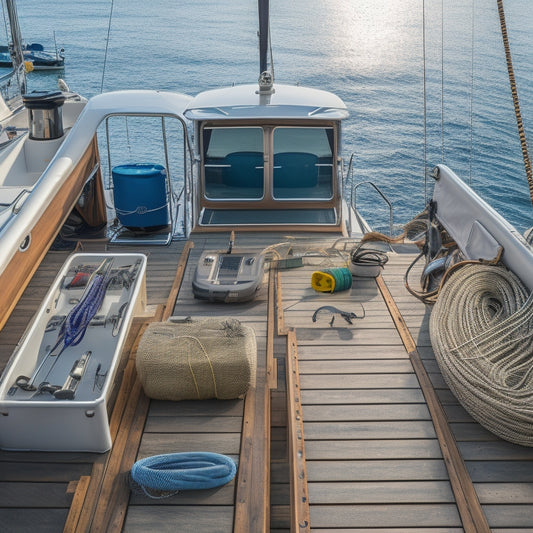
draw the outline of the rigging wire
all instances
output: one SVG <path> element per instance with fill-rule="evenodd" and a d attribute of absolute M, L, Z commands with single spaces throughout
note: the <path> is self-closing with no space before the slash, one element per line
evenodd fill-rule
<path fill-rule="evenodd" d="M 103 89 L 107 59 L 109 43 L 110 38 L 110 34 L 112 19 L 114 4 L 114 0 L 111 0 L 111 5 L 109 17 L 107 36 L 106 41 L 106 45 L 104 59 L 102 74 L 100 93 L 102 93 Z"/>
<path fill-rule="evenodd" d="M 525 169 L 531 200 L 533 204 L 533 173 L 531 163 L 527 146 L 527 142 L 521 114 L 519 101 L 510 48 L 506 24 L 503 0 L 497 0 L 498 9 L 500 21 L 501 31 L 504 46 L 508 72 L 515 113 L 522 152 Z"/>
<path fill-rule="evenodd" d="M 427 202 L 427 178 L 428 174 L 427 169 L 427 99 L 426 76 L 426 41 L 425 8 L 425 0 L 422 0 L 422 16 L 423 20 L 422 29 L 423 67 L 423 138 L 424 136 L 423 148 L 424 158 L 423 156 L 424 166 L 424 206 Z"/>
<path fill-rule="evenodd" d="M 272 43 L 270 25 L 270 21 L 269 23 L 268 33 L 269 37 L 269 43 L 270 63 L 270 69 L 272 77 L 272 81 L 273 80 L 275 79 L 274 70 L 274 64 L 272 48 Z"/>
<path fill-rule="evenodd" d="M 471 71 L 470 104 L 470 137 L 469 160 L 469 185 L 472 186 L 473 151 L 473 110 L 474 88 L 474 63 L 475 57 L 474 53 L 475 33 L 475 0 L 472 0 L 471 5 L 472 5 L 471 20 Z"/>
<path fill-rule="evenodd" d="M 444 152 L 444 0 L 441 0 L 441 163 L 445 163 Z"/>
<path fill-rule="evenodd" d="M 8 25 L 6 15 L 4 7 L 4 3 L 2 1 L 2 11 L 4 24 L 6 35 L 6 42 L 9 47 L 9 40 L 10 42 Z"/>

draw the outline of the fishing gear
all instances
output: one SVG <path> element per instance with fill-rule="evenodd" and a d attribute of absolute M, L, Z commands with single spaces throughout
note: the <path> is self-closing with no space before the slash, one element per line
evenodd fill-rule
<path fill-rule="evenodd" d="M 96 369 L 95 376 L 93 384 L 93 391 L 97 388 L 99 389 L 97 390 L 102 390 L 105 379 L 108 373 L 108 371 L 102 373 L 101 370 L 102 365 L 99 363 Z"/>
<path fill-rule="evenodd" d="M 41 382 L 37 388 L 37 393 L 40 394 L 47 392 L 53 395 L 57 390 L 61 389 L 61 385 L 53 385 L 48 382 Z"/>
<path fill-rule="evenodd" d="M 126 303 L 122 304 L 118 310 L 117 314 L 111 317 L 111 322 L 114 324 L 112 332 L 113 337 L 117 336 L 120 330 L 125 314 L 125 312 L 128 306 L 129 302 L 124 302 Z"/>
<path fill-rule="evenodd" d="M 76 360 L 63 386 L 59 385 L 53 385 L 46 381 L 41 382 L 37 388 L 37 394 L 48 393 L 52 394 L 57 399 L 74 399 L 75 392 L 84 374 L 87 367 L 88 361 L 91 355 L 92 351 L 87 351 L 81 356 L 79 360 Z"/>
<path fill-rule="evenodd" d="M 63 351 L 68 347 L 78 345 L 82 340 L 89 324 L 103 303 L 109 281 L 110 270 L 113 262 L 113 258 L 106 258 L 93 273 L 80 300 L 65 318 L 61 326 L 56 343 L 48 352 L 30 377 L 22 375 L 18 376 L 14 383 L 24 391 L 37 391 L 34 381 L 47 360 L 51 357 L 56 357 L 45 378 L 44 382 L 53 369 Z"/>
<path fill-rule="evenodd" d="M 361 306 L 363 310 L 363 315 L 359 316 L 352 312 L 343 311 L 333 306 L 323 306 L 317 309 L 314 313 L 312 317 L 312 321 L 315 322 L 317 321 L 317 315 L 321 312 L 329 312 L 333 315 L 330 322 L 330 327 L 334 327 L 333 326 L 335 319 L 335 315 L 340 315 L 348 324 L 353 325 L 353 319 L 360 319 L 364 318 L 365 314 L 364 307 Z"/>
<path fill-rule="evenodd" d="M 86 370 L 92 351 L 86 351 L 74 364 L 62 388 L 56 390 L 53 394 L 56 399 L 61 400 L 70 400 L 74 399 L 77 388 Z"/>
<path fill-rule="evenodd" d="M 53 331 L 62 326 L 63 323 L 66 317 L 65 315 L 56 315 L 51 318 L 48 322 L 45 329 L 45 333 L 47 333 Z"/>

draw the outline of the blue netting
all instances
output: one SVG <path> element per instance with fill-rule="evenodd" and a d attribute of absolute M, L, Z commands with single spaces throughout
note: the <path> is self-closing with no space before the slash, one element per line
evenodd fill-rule
<path fill-rule="evenodd" d="M 186 452 L 180 453 L 158 455 L 145 458 L 136 462 L 131 469 L 132 480 L 142 488 L 158 491 L 165 491 L 194 490 L 214 488 L 225 484 L 232 480 L 236 473 L 236 465 L 232 459 L 224 455 L 208 452 Z"/>

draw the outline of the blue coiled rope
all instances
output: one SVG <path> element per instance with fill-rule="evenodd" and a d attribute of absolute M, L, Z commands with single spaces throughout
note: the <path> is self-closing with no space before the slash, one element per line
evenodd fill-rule
<path fill-rule="evenodd" d="M 42 383 L 48 384 L 46 380 L 52 371 L 60 356 L 67 347 L 78 345 L 82 340 L 91 321 L 102 305 L 110 279 L 110 270 L 113 263 L 113 258 L 106 258 L 90 277 L 88 284 L 80 300 L 70 311 L 62 324 L 55 344 L 47 353 L 34 371 L 31 377 L 23 375 L 18 376 L 15 382 L 23 391 L 37 391 L 34 382 L 41 369 L 49 357 L 53 356 L 54 360 L 47 373 Z"/>
<path fill-rule="evenodd" d="M 234 478 L 236 473 L 236 464 L 231 458 L 224 455 L 210 452 L 185 452 L 152 456 L 138 461 L 134 464 L 131 470 L 131 478 L 134 483 L 139 486 L 146 495 L 152 498 L 168 497 L 182 490 L 197 490 L 214 488 L 226 484 Z M 148 491 L 155 491 L 165 493 L 156 495 Z"/>
<path fill-rule="evenodd" d="M 103 302 L 109 281 L 109 268 L 111 264 L 109 261 L 103 269 L 96 272 L 95 277 L 79 302 L 71 311 L 68 315 L 60 331 L 60 336 L 63 340 L 65 346 L 75 346 L 80 343 L 84 336 L 90 322 L 97 313 Z"/>

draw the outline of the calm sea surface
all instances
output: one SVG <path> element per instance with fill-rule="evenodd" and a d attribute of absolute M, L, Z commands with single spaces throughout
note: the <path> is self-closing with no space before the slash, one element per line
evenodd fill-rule
<path fill-rule="evenodd" d="M 276 81 L 324 89 L 337 93 L 347 104 L 351 116 L 345 123 L 343 152 L 346 159 L 355 152 L 355 180 L 370 180 L 377 184 L 393 202 L 395 223 L 402 224 L 424 207 L 424 69 L 423 22 L 425 18 L 425 41 L 427 133 L 426 151 L 428 167 L 444 161 L 521 231 L 533 225 L 532 212 L 507 75 L 496 0 L 425 0 L 425 17 L 421 0 L 271 0 L 271 33 Z M 256 82 L 258 73 L 257 46 L 257 5 L 255 0 L 117 0 L 65 1 L 18 0 L 18 10 L 23 39 L 53 48 L 55 35 L 58 45 L 65 48 L 67 63 L 63 73 L 29 73 L 29 89 L 55 89 L 58 76 L 64 78 L 71 88 L 89 97 L 104 91 L 135 88 L 170 90 L 191 94 L 227 85 Z M 505 0 L 506 16 L 526 133 L 533 148 L 533 2 L 529 0 Z M 357 204 L 371 223 L 385 222 L 387 214 L 375 197 L 361 190 Z M 112 6 L 111 32 L 107 42 L 109 19 Z"/>

